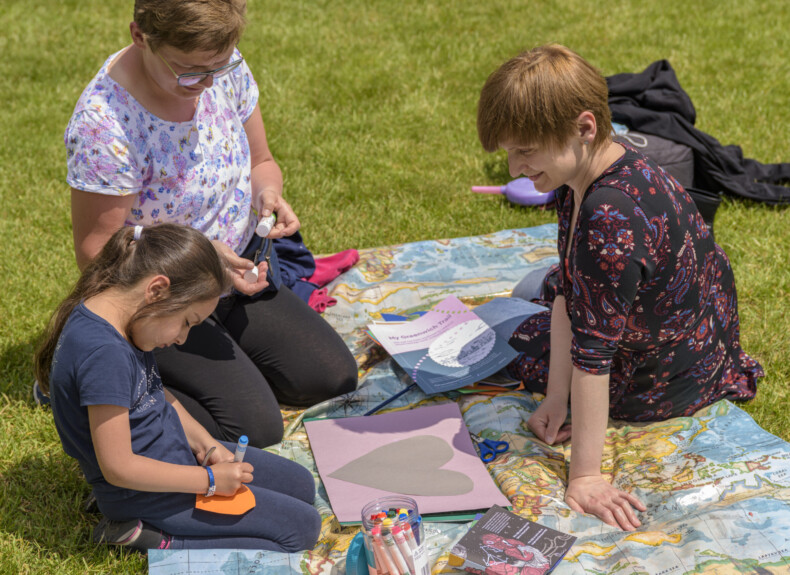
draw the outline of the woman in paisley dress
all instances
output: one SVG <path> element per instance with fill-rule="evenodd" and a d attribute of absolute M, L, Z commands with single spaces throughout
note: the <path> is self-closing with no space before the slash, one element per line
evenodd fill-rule
<path fill-rule="evenodd" d="M 326 321 L 281 282 L 272 240 L 298 232 L 300 221 L 283 196 L 283 176 L 268 147 L 255 79 L 237 47 L 245 24 L 246 0 L 136 0 L 130 30 L 132 43 L 109 57 L 81 95 L 65 133 L 76 260 L 82 270 L 118 228 L 133 225 L 149 226 L 167 222 L 189 225 L 207 235 L 228 266 L 234 281 L 234 294 L 223 298 L 209 319 L 191 330 L 187 343 L 154 352 L 165 386 L 213 436 L 233 442 L 246 433 L 252 446 L 263 447 L 280 442 L 284 430 L 279 403 L 304 407 L 356 389 L 357 365 L 347 346 Z M 274 213 L 278 221 L 264 241 L 254 233 L 260 219 Z M 244 280 L 245 271 L 258 270 L 257 282 Z"/>
<path fill-rule="evenodd" d="M 606 80 L 583 58 L 561 45 L 546 45 L 527 51 L 506 62 L 487 79 L 478 103 L 479 140 L 487 151 L 506 150 L 511 176 L 528 176 L 540 192 L 556 191 L 559 263 L 544 280 L 541 300 L 551 311 L 535 315 L 519 327 L 510 342 L 521 354 L 508 367 L 510 374 L 524 382 L 526 389 L 546 395 L 527 423 L 538 438 L 552 445 L 570 439 L 573 446 L 565 500 L 574 511 L 592 513 L 608 524 L 630 531 L 640 526 L 636 511 L 646 510 L 640 499 L 611 485 L 600 473 L 608 417 L 632 421 L 652 421 L 690 414 L 720 399 L 745 400 L 755 397 L 757 379 L 764 375 L 761 366 L 741 349 L 734 277 L 727 255 L 716 243 L 691 198 L 672 176 L 634 149 L 613 142 Z M 565 424 L 570 403 L 573 424 Z"/>

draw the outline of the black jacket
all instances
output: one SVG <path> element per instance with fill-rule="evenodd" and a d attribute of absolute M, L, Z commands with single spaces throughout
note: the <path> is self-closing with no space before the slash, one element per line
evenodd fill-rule
<path fill-rule="evenodd" d="M 790 188 L 778 184 L 790 183 L 790 163 L 762 164 L 752 159 L 744 158 L 740 147 L 734 145 L 724 146 L 715 138 L 694 128 L 696 113 L 690 98 L 682 88 L 669 62 L 661 59 L 647 67 L 644 72 L 634 74 L 626 73 L 608 76 L 609 100 L 613 121 L 624 124 L 633 130 L 662 137 L 689 146 L 694 152 L 694 186 L 709 191 L 747 198 L 771 204 L 790 203 Z"/>

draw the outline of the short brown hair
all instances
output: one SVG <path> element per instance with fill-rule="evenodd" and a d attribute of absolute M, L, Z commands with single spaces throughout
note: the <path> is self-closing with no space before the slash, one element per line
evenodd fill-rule
<path fill-rule="evenodd" d="M 611 114 L 608 104 L 608 89 L 604 77 L 582 57 L 566 47 L 556 44 L 548 44 L 522 53 L 506 62 L 488 77 L 482 90 L 478 105 L 477 126 L 480 142 L 486 151 L 493 152 L 506 140 L 555 148 L 564 145 L 574 133 L 578 116 L 585 111 L 593 112 L 598 128 L 592 147 L 599 148 L 611 137 Z"/>
<path fill-rule="evenodd" d="M 184 52 L 203 51 L 223 52 L 240 41 L 245 25 L 246 0 L 135 0 L 134 9 L 134 20 L 140 28 L 152 50 L 156 51 L 162 45 L 170 46 Z"/>

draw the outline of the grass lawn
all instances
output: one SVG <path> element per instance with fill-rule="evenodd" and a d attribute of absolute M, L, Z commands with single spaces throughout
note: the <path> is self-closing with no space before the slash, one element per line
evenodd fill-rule
<path fill-rule="evenodd" d="M 626 0 L 502 1 L 275 0 L 250 3 L 249 24 L 241 46 L 261 88 L 261 104 L 271 147 L 285 174 L 285 193 L 301 218 L 307 243 L 316 253 L 435 238 L 473 235 L 553 221 L 553 212 L 509 206 L 504 199 L 470 194 L 469 185 L 507 182 L 504 155 L 483 153 L 475 136 L 476 97 L 488 73 L 522 48 L 556 40 L 578 51 L 607 74 L 640 71 L 654 60 L 668 58 L 698 110 L 697 126 L 726 144 L 742 145 L 745 155 L 766 162 L 790 161 L 787 130 L 790 125 L 790 4 L 784 0 L 666 0 L 662 2 L 635 2 Z M 0 207 L 0 283 L 5 294 L 0 307 L 0 573 L 147 573 L 145 558 L 90 545 L 90 530 L 96 518 L 82 513 L 80 504 L 88 492 L 74 461 L 64 456 L 49 412 L 36 408 L 30 396 L 33 345 L 47 318 L 78 275 L 73 257 L 63 131 L 82 89 L 109 55 L 128 43 L 133 0 L 2 0 L 0 11 Z M 768 371 L 756 399 L 744 406 L 764 428 L 790 441 L 787 383 L 790 379 L 790 211 L 741 201 L 726 201 L 718 212 L 714 233 L 732 260 L 738 285 L 743 345 Z"/>

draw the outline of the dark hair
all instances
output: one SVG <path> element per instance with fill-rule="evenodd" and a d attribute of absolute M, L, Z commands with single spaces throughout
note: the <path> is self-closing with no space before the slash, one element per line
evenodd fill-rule
<path fill-rule="evenodd" d="M 147 277 L 160 274 L 169 278 L 170 284 L 164 297 L 141 307 L 133 315 L 125 327 L 127 336 L 133 323 L 145 317 L 167 316 L 182 310 L 194 303 L 218 297 L 230 289 L 231 281 L 223 261 L 212 244 L 201 232 L 183 225 L 167 223 L 144 228 L 138 240 L 134 240 L 134 227 L 124 227 L 115 232 L 97 256 L 84 270 L 71 292 L 58 307 L 51 317 L 34 357 L 34 372 L 42 391 L 48 392 L 51 366 L 59 337 L 71 313 L 80 302 L 111 288 L 130 289 Z"/>
<path fill-rule="evenodd" d="M 204 51 L 223 52 L 240 41 L 245 25 L 246 0 L 135 0 L 133 20 L 140 28 L 152 50 L 156 51 L 162 44 L 185 52 Z"/>
<path fill-rule="evenodd" d="M 522 53 L 504 63 L 488 77 L 482 90 L 478 105 L 477 126 L 479 139 L 484 149 L 490 152 L 497 150 L 503 141 L 511 140 L 517 143 L 557 149 L 564 145 L 575 131 L 577 118 L 584 111 L 591 111 L 596 119 L 597 131 L 592 147 L 600 150 L 611 137 L 611 114 L 608 104 L 608 88 L 604 77 L 592 66 L 574 51 L 557 44 L 548 44 Z"/>

